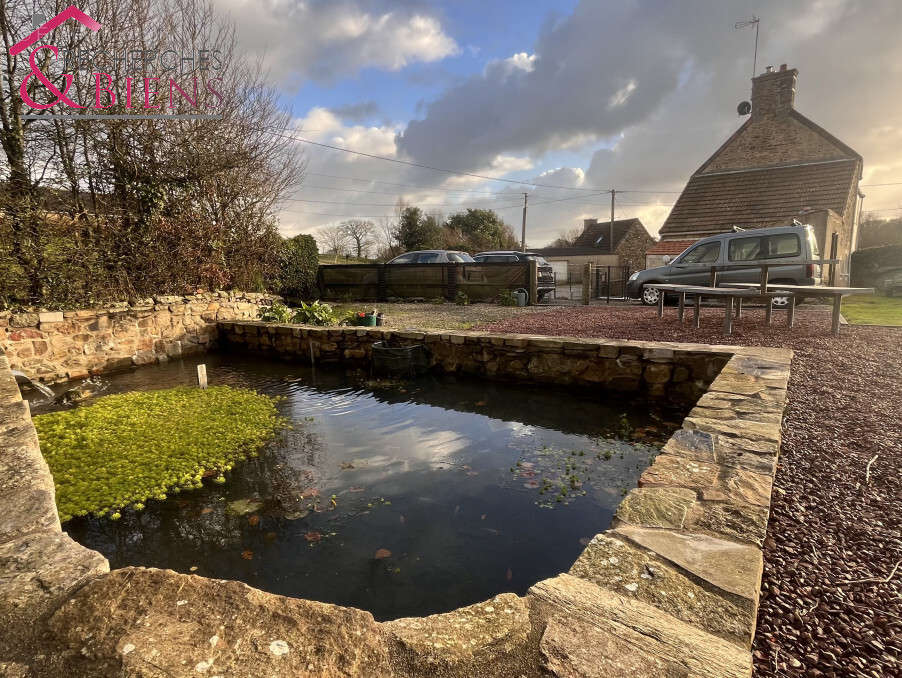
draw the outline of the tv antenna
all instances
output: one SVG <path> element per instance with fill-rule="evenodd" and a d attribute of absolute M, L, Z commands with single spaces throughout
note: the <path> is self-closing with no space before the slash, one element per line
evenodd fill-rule
<path fill-rule="evenodd" d="M 734 24 L 734 30 L 739 30 L 755 25 L 755 42 L 753 64 L 752 75 L 753 79 L 756 75 L 758 43 L 760 18 L 753 15 L 750 19 L 738 21 Z"/>

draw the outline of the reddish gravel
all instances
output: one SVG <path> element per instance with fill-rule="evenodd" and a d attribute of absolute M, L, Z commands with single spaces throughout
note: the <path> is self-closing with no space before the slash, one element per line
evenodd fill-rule
<path fill-rule="evenodd" d="M 722 309 L 702 309 L 702 328 L 677 323 L 675 309 L 665 309 L 665 319 L 658 320 L 654 309 L 638 307 L 589 307 L 569 308 L 506 319 L 479 329 L 519 333 L 787 347 L 794 350 L 781 458 L 777 473 L 765 549 L 765 564 L 757 633 L 753 649 L 756 676 L 844 677 L 849 676 L 902 676 L 902 447 L 902 329 L 843 326 L 839 338 L 829 335 L 829 313 L 816 309 L 800 309 L 791 335 L 783 326 L 785 315 L 778 313 L 774 327 L 765 329 L 762 309 L 749 309 L 738 323 L 731 338 L 721 335 Z M 865 479 L 871 459 L 869 482 Z"/>

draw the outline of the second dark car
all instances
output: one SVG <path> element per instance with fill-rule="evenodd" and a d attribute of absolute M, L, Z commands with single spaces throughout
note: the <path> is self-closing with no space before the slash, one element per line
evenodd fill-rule
<path fill-rule="evenodd" d="M 538 301 L 542 301 L 543 297 L 555 290 L 555 279 L 552 266 L 542 257 L 534 253 L 514 251 L 488 251 L 475 254 L 472 258 L 478 263 L 515 263 L 536 260 L 538 272 Z"/>

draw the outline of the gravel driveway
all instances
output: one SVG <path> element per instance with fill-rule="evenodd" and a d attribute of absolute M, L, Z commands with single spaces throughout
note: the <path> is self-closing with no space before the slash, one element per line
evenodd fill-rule
<path fill-rule="evenodd" d="M 902 329 L 843 326 L 839 337 L 829 335 L 829 315 L 819 310 L 798 310 L 796 328 L 789 334 L 782 325 L 785 316 L 779 312 L 774 328 L 765 329 L 762 310 L 747 309 L 730 337 L 721 335 L 722 309 L 702 309 L 702 328 L 677 323 L 675 309 L 667 308 L 662 322 L 651 308 L 572 307 L 545 313 L 513 317 L 482 325 L 480 329 L 521 333 L 786 347 L 794 350 L 781 458 L 775 482 L 765 553 L 765 563 L 757 633 L 753 649 L 756 676 L 846 677 L 851 676 L 902 676 L 902 423 Z"/>

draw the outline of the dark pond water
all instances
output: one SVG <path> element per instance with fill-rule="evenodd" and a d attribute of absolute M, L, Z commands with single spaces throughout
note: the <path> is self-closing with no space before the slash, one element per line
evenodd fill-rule
<path fill-rule="evenodd" d="M 107 393 L 162 388 L 196 382 L 196 362 L 206 362 L 211 384 L 240 385 L 283 397 L 279 409 L 295 423 L 259 457 L 237 466 L 223 486 L 212 484 L 161 502 L 150 501 L 143 512 L 123 511 L 122 520 L 74 519 L 64 527 L 76 540 L 106 555 L 112 567 L 145 565 L 241 581 L 270 592 L 363 608 L 384 619 L 447 611 L 509 590 L 522 594 L 536 581 L 567 570 L 590 537 L 610 526 L 613 511 L 681 419 L 682 413 L 654 409 L 645 401 L 617 396 L 605 401 L 596 393 L 433 375 L 406 382 L 372 382 L 367 375 L 322 370 L 225 354 L 143 368 L 107 378 Z M 35 413 L 48 409 L 35 402 Z"/>

